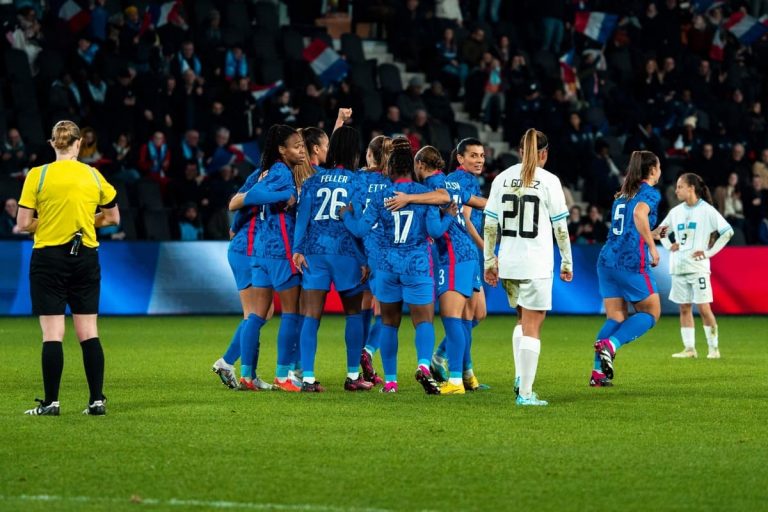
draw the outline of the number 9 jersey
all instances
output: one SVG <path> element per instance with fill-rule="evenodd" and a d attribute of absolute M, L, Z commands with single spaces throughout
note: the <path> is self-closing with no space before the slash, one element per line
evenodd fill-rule
<path fill-rule="evenodd" d="M 568 213 L 565 198 L 559 178 L 546 170 L 537 167 L 530 187 L 523 187 L 521 178 L 522 164 L 517 164 L 498 175 L 493 181 L 484 214 L 499 223 L 501 237 L 498 256 L 498 276 L 503 279 L 530 279 L 553 278 L 554 256 L 552 228 L 554 222 L 568 218 Z"/>

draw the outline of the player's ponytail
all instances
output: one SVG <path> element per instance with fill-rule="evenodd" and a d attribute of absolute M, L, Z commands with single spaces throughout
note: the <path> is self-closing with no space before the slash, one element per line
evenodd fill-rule
<path fill-rule="evenodd" d="M 651 173 L 651 169 L 659 164 L 658 157 L 653 153 L 649 151 L 634 151 L 631 156 L 624 182 L 619 192 L 616 197 L 622 197 L 631 198 L 635 196 L 639 190 L 642 181 L 649 178 Z"/>
<path fill-rule="evenodd" d="M 400 178 L 413 178 L 414 158 L 410 149 L 410 146 L 406 147 L 402 145 L 398 145 L 393 150 L 388 159 L 388 173 L 391 179 Z"/>
<path fill-rule="evenodd" d="M 700 176 L 694 173 L 685 173 L 679 177 L 684 180 L 686 184 L 693 187 L 697 198 L 702 199 L 710 204 L 713 204 L 712 196 L 708 187 Z"/>
<path fill-rule="evenodd" d="M 416 153 L 414 158 L 415 162 L 422 163 L 429 171 L 442 170 L 445 164 L 441 154 L 434 146 L 425 146 Z"/>
<path fill-rule="evenodd" d="M 281 160 L 281 156 L 279 150 L 279 146 L 285 146 L 287 139 L 292 135 L 298 132 L 290 126 L 277 124 L 270 127 L 265 138 L 264 146 L 260 166 L 262 173 L 266 172 L 274 163 Z"/>
<path fill-rule="evenodd" d="M 379 135 L 371 140 L 368 147 L 373 158 L 374 166 L 368 170 L 380 172 L 383 172 L 387 170 L 389 157 L 393 149 L 393 142 L 391 138 L 383 135 Z"/>
<path fill-rule="evenodd" d="M 533 182 L 536 168 L 538 167 L 541 153 L 548 149 L 548 141 L 545 134 L 535 129 L 531 128 L 526 131 L 521 140 L 520 145 L 520 150 L 522 154 L 522 164 L 521 179 L 523 187 L 529 187 Z"/>

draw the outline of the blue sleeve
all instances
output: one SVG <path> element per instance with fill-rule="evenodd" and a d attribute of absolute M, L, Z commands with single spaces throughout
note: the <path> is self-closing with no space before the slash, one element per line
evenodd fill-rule
<path fill-rule="evenodd" d="M 244 199 L 244 206 L 254 206 L 270 204 L 288 200 L 293 194 L 292 189 L 288 188 L 281 191 L 276 191 L 270 190 L 270 186 L 263 182 L 257 184 L 248 191 Z"/>
<path fill-rule="evenodd" d="M 372 228 L 378 218 L 378 211 L 372 206 L 368 206 L 360 217 L 357 217 L 353 214 L 347 213 L 343 218 L 343 222 L 345 226 L 355 237 L 360 238 L 364 237 Z"/>
<path fill-rule="evenodd" d="M 242 212 L 242 210 L 237 210 L 234 215 L 230 229 L 232 232 L 237 233 L 241 227 L 247 223 L 246 217 Z"/>
<path fill-rule="evenodd" d="M 258 178 L 261 173 L 259 169 L 252 172 L 248 177 L 243 185 L 238 191 L 238 193 L 243 193 L 247 192 L 258 182 Z"/>
<path fill-rule="evenodd" d="M 438 207 L 430 206 L 427 211 L 426 222 L 427 231 L 430 237 L 435 238 L 441 237 L 449 228 L 454 219 L 451 215 L 444 215 L 441 220 Z"/>
<path fill-rule="evenodd" d="M 311 212 L 311 198 L 307 192 L 308 187 L 304 186 L 302 190 L 301 198 L 298 205 L 294 236 L 294 248 L 293 252 L 303 254 L 304 252 L 304 242 L 307 228 L 309 224 Z"/>

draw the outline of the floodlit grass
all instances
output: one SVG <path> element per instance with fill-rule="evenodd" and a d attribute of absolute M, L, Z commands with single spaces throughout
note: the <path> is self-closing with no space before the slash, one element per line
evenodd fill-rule
<path fill-rule="evenodd" d="M 60 417 L 26 417 L 22 413 L 42 391 L 39 363 L 39 330 L 36 319 L 0 319 L 0 510 L 329 510 L 657 510 L 768 510 L 768 391 L 768 318 L 720 318 L 722 360 L 707 360 L 702 329 L 697 328 L 699 360 L 674 360 L 668 356 L 681 349 L 677 318 L 665 317 L 649 335 L 622 349 L 616 363 L 615 388 L 591 389 L 587 385 L 592 358 L 591 343 L 603 320 L 596 317 L 551 317 L 545 323 L 536 391 L 551 403 L 548 408 L 516 408 L 512 390 L 511 317 L 492 317 L 475 330 L 474 356 L 477 375 L 493 389 L 464 396 L 426 396 L 414 380 L 415 358 L 411 325 L 403 327 L 400 338 L 400 394 L 344 393 L 343 318 L 329 317 L 321 323 L 317 377 L 329 389 L 326 394 L 247 393 L 228 391 L 209 368 L 223 351 L 239 319 L 232 317 L 103 318 L 100 325 L 107 359 L 108 416 L 99 418 L 80 415 L 88 399 L 80 352 L 68 327 Z M 270 381 L 274 374 L 276 319 L 263 329 L 260 374 Z"/>

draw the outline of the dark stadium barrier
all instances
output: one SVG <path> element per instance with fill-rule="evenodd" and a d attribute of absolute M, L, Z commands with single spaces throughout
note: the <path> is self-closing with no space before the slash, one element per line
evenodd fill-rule
<path fill-rule="evenodd" d="M 102 269 L 101 313 L 109 315 L 218 314 L 236 314 L 240 312 L 240 302 L 226 257 L 227 242 L 104 242 L 99 249 Z M 768 314 L 768 305 L 763 292 L 768 286 L 768 268 L 760 263 L 768 260 L 768 247 L 727 247 L 712 260 L 712 282 L 715 295 L 714 312 L 721 314 Z M 578 246 L 573 248 L 575 271 L 574 282 L 567 284 L 555 277 L 553 295 L 553 314 L 601 314 L 602 302 L 599 296 L 595 266 L 600 246 Z M 31 311 L 28 274 L 32 242 L 0 241 L 0 315 L 29 315 Z M 677 307 L 666 299 L 670 288 L 667 252 L 660 248 L 661 264 L 653 271 L 661 290 L 663 312 L 676 315 Z M 502 289 L 486 288 L 488 308 L 490 314 L 508 314 L 512 313 Z M 327 306 L 327 312 L 341 312 L 338 295 L 332 291 Z"/>

